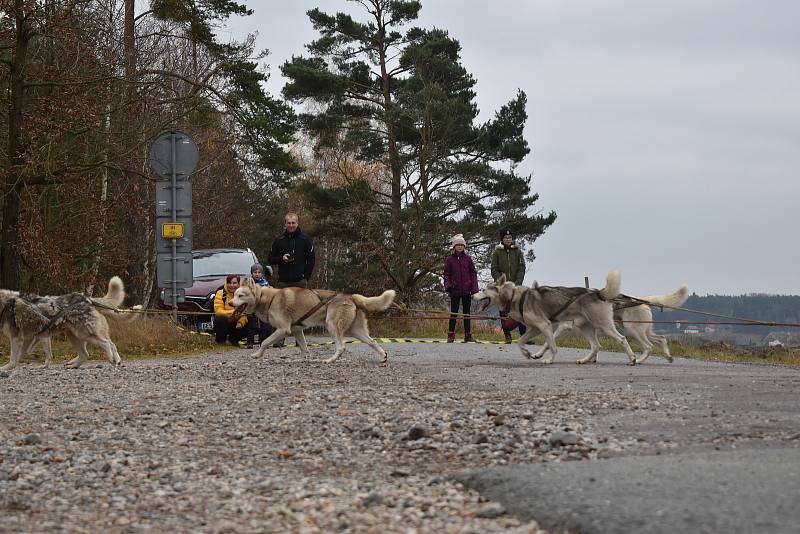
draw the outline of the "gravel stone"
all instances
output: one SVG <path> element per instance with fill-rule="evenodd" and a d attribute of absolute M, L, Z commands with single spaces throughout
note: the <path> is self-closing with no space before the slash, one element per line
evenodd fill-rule
<path fill-rule="evenodd" d="M 429 431 L 423 426 L 419 425 L 413 425 L 409 430 L 406 438 L 410 441 L 414 441 L 422 438 L 428 435 Z"/>
<path fill-rule="evenodd" d="M 562 431 L 556 431 L 551 434 L 549 440 L 552 445 L 574 445 L 578 443 L 579 437 L 578 435 L 572 432 Z"/>
<path fill-rule="evenodd" d="M 500 516 L 506 513 L 506 509 L 499 503 L 490 503 L 478 509 L 475 513 L 476 517 L 487 518 L 495 518 Z"/>
<path fill-rule="evenodd" d="M 41 439 L 37 434 L 33 433 L 25 435 L 22 440 L 22 444 L 27 445 L 32 445 L 41 443 Z"/>
<path fill-rule="evenodd" d="M 528 386 L 516 388 L 466 387 L 456 371 L 445 379 L 420 372 L 411 359 L 394 361 L 388 368 L 356 350 L 331 366 L 320 362 L 331 352 L 324 346 L 305 358 L 290 348 L 272 350 L 267 358 L 251 358 L 246 349 L 175 359 L 129 360 L 120 368 L 85 366 L 78 370 L 42 369 L 36 364 L 19 366 L 0 391 L 0 507 L 4 531 L 127 532 L 347 532 L 540 533 L 536 522 L 522 522 L 449 477 L 455 472 L 496 465 L 593 460 L 600 456 L 643 446 L 633 438 L 624 441 L 586 430 L 586 416 L 626 411 L 643 402 L 626 390 L 548 393 Z"/>

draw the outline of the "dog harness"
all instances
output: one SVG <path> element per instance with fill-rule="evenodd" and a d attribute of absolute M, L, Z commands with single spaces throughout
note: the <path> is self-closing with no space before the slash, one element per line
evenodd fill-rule
<path fill-rule="evenodd" d="M 0 313 L 0 324 L 4 324 L 7 314 L 13 327 L 18 327 L 15 317 L 17 301 L 18 299 L 29 305 L 30 309 L 35 313 L 47 321 L 47 322 L 36 334 L 37 336 L 52 328 L 56 321 L 69 309 L 60 308 L 58 312 L 53 316 L 49 316 L 40 310 L 36 304 L 22 297 L 13 297 L 10 301 Z"/>
<path fill-rule="evenodd" d="M 613 299 L 612 298 L 614 312 L 621 310 L 642 305 L 647 305 L 658 308 L 663 312 L 664 307 L 642 299 L 621 294 Z"/>
<path fill-rule="evenodd" d="M 524 305 L 527 295 L 527 294 L 530 289 L 526 288 L 521 297 L 518 303 L 518 308 L 520 316 L 522 316 L 524 311 Z M 511 309 L 513 302 L 513 297 L 508 303 L 508 304 L 500 313 L 504 315 L 508 315 Z"/>
<path fill-rule="evenodd" d="M 301 324 L 321 308 L 328 305 L 335 295 L 327 298 L 322 298 L 316 290 L 311 290 L 320 300 L 318 303 L 293 324 L 293 326 L 306 326 Z"/>
<path fill-rule="evenodd" d="M 551 322 L 556 321 L 557 317 L 561 315 L 564 311 L 581 298 L 587 295 L 592 294 L 596 295 L 602 302 L 606 300 L 598 290 L 589 290 L 589 291 L 570 297 L 561 307 L 548 318 Z M 524 296 L 523 294 L 523 299 L 520 300 L 520 314 L 522 315 Z M 546 287 L 560 293 L 563 293 L 554 288 L 547 286 L 541 286 Z"/>
<path fill-rule="evenodd" d="M 587 293 L 583 293 L 570 298 L 566 303 L 553 314 L 548 318 L 552 322 L 571 305 L 579 299 L 584 296 L 589 294 L 588 291 Z"/>
<path fill-rule="evenodd" d="M 19 299 L 30 307 L 32 311 L 48 322 L 35 334 L 38 336 L 55 327 L 57 322 L 69 311 L 81 303 L 74 303 L 64 307 L 58 307 L 58 311 L 52 316 L 42 311 L 40 307 L 35 303 L 23 297 L 13 297 L 0 313 L 0 324 L 4 324 L 6 319 L 6 315 L 10 315 L 10 320 L 13 326 L 17 327 L 15 316 L 17 301 Z M 108 309 L 116 312 L 120 311 L 116 308 L 93 300 L 85 296 L 87 303 L 93 306 Z"/>

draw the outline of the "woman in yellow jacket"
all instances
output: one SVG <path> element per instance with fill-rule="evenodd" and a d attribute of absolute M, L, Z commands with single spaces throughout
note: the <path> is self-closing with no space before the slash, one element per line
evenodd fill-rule
<path fill-rule="evenodd" d="M 247 335 L 249 330 L 248 320 L 246 315 L 236 313 L 235 309 L 230 303 L 234 296 L 234 293 L 239 286 L 240 282 L 239 275 L 231 274 L 226 277 L 226 282 L 224 287 L 216 292 L 214 299 L 214 330 L 216 343 L 223 345 L 227 339 L 233 346 L 238 346 L 240 340 L 244 339 Z"/>

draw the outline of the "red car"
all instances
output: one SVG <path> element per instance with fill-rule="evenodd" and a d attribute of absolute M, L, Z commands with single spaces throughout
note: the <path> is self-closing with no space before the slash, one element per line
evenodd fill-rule
<path fill-rule="evenodd" d="M 238 274 L 243 277 L 250 277 L 250 269 L 252 265 L 259 262 L 255 254 L 249 249 L 205 249 L 192 251 L 193 261 L 193 285 L 185 290 L 185 301 L 178 303 L 178 311 L 195 312 L 207 312 L 209 315 L 197 315 L 189 316 L 188 324 L 194 324 L 199 332 L 211 331 L 213 327 L 213 302 L 215 293 L 224 286 L 226 278 L 229 274 Z M 163 302 L 163 290 L 159 301 L 162 308 L 171 309 L 171 304 Z M 270 275 L 272 270 L 269 266 L 265 266 L 265 275 Z"/>

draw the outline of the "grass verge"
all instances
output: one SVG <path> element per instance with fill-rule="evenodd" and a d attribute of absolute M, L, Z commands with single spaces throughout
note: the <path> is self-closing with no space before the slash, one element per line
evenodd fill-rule
<path fill-rule="evenodd" d="M 138 316 L 121 318 L 108 317 L 112 341 L 114 341 L 123 360 L 186 356 L 210 350 L 227 350 L 228 346 L 215 344 L 211 336 L 192 333 L 175 325 L 169 318 L 163 315 L 155 316 Z M 55 334 L 52 339 L 52 346 L 55 365 L 77 356 L 75 352 L 62 334 Z M 44 352 L 38 343 L 32 353 L 22 359 L 21 363 L 44 363 Z M 97 346 L 89 344 L 88 349 L 90 360 L 105 360 L 105 353 Z M 6 362 L 9 354 L 9 340 L 4 336 L 0 340 L 0 352 L 3 356 L 0 361 Z"/>
<path fill-rule="evenodd" d="M 763 364 L 800 365 L 800 347 L 738 347 L 723 343 L 710 343 L 697 346 L 688 346 L 670 340 L 669 345 L 672 356 L 703 360 Z M 447 335 L 447 319 L 428 319 L 396 318 L 387 319 L 370 319 L 370 330 L 376 337 L 443 338 Z M 502 341 L 504 337 L 498 321 L 477 320 L 472 322 L 472 331 L 477 340 L 490 341 Z M 558 340 L 558 347 L 589 349 L 589 345 L 583 337 L 565 336 Z M 619 352 L 623 352 L 622 346 L 609 339 L 601 339 L 601 344 L 604 350 Z M 456 339 L 463 337 L 463 327 L 459 319 L 456 326 Z M 634 352 L 641 353 L 642 348 L 636 341 L 629 341 Z M 533 337 L 534 344 L 541 345 L 544 341 L 543 335 Z M 660 350 L 656 349 L 654 356 L 660 354 Z M 518 339 L 518 334 L 514 333 L 514 340 Z"/>
<path fill-rule="evenodd" d="M 124 360 L 187 356 L 211 350 L 230 350 L 229 345 L 216 345 L 212 337 L 207 335 L 200 335 L 178 327 L 166 315 L 152 316 L 138 316 L 132 319 L 109 318 L 111 336 Z M 713 361 L 767 364 L 800 365 L 800 348 L 794 347 L 737 347 L 722 343 L 708 344 L 695 347 L 669 342 L 670 350 L 673 356 Z M 445 339 L 447 332 L 447 319 L 415 319 L 411 317 L 394 317 L 390 318 L 371 318 L 370 329 L 374 337 L 423 338 Z M 479 341 L 502 341 L 504 337 L 497 321 L 472 320 L 472 332 Z M 62 335 L 57 334 L 53 339 L 54 364 L 74 358 L 75 353 Z M 588 343 L 581 337 L 567 336 L 559 339 L 558 347 L 579 348 L 589 348 Z M 44 362 L 42 347 L 36 346 L 32 354 L 22 359 L 23 363 Z M 9 353 L 8 339 L 3 336 L 0 340 L 0 362 L 5 362 Z M 611 340 L 601 339 L 603 350 L 622 352 L 622 348 Z M 105 354 L 95 346 L 89 346 L 90 360 L 105 360 Z M 463 339 L 463 325 L 459 319 L 456 328 L 457 340 Z M 635 342 L 630 342 L 634 352 L 641 353 L 641 347 Z M 533 341 L 538 345 L 543 344 L 543 336 L 536 336 Z M 322 329 L 313 329 L 310 334 L 325 335 Z"/>

